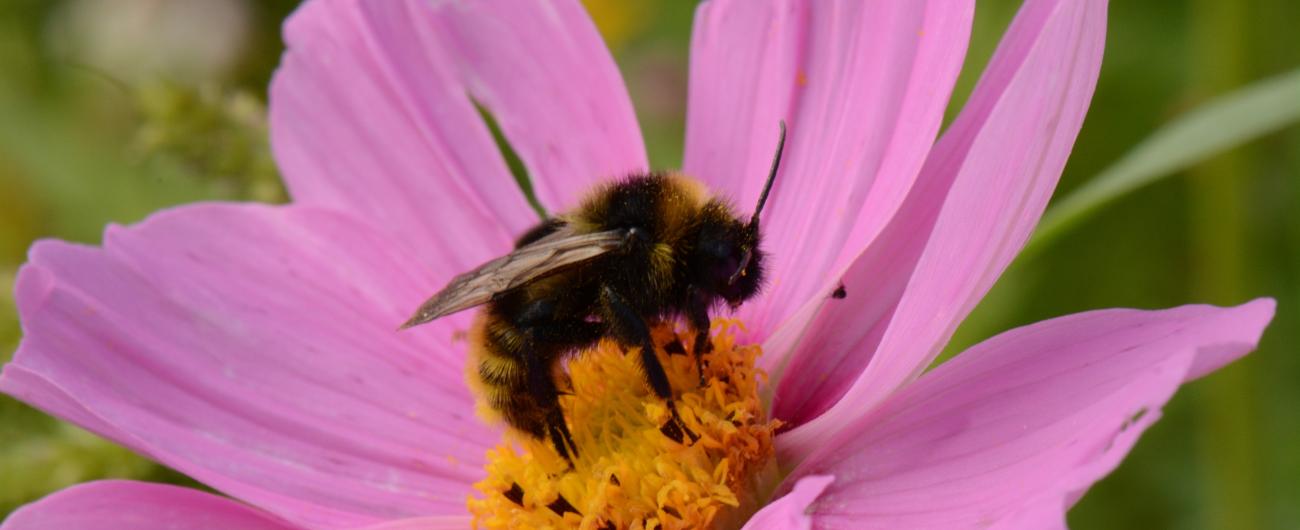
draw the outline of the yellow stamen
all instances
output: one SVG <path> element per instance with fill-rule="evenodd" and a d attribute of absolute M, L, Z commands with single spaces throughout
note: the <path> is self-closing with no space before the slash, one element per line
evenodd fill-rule
<path fill-rule="evenodd" d="M 518 435 L 488 452 L 487 477 L 474 486 L 483 495 L 467 502 L 477 528 L 502 529 L 510 528 L 653 529 L 719 528 L 736 526 L 757 508 L 756 501 L 773 470 L 773 433 L 779 422 L 767 418 L 757 391 L 767 376 L 753 365 L 762 349 L 754 345 L 736 346 L 730 322 L 720 322 L 705 364 L 706 382 L 701 387 L 694 357 L 675 346 L 693 344 L 689 336 L 678 337 L 671 325 L 659 325 L 653 332 L 659 358 L 669 376 L 683 423 L 700 439 L 679 444 L 660 430 L 671 418 L 664 402 L 653 395 L 644 380 L 635 347 L 627 351 L 608 339 L 575 357 L 567 366 L 572 388 L 560 400 L 580 455 L 571 467 L 554 452 L 549 442 Z"/>

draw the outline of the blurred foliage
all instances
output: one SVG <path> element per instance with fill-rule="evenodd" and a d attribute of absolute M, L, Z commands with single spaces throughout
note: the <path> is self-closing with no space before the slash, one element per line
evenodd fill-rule
<path fill-rule="evenodd" d="M 949 354 L 1010 327 L 1102 306 L 1163 307 L 1193 302 L 1234 304 L 1262 294 L 1279 298 L 1279 313 L 1257 353 L 1181 392 L 1119 470 L 1092 490 L 1071 514 L 1072 528 L 1291 528 L 1300 520 L 1300 370 L 1300 312 L 1300 129 L 1290 126 L 1194 165 L 1167 168 L 1173 176 L 1130 190 L 1037 246 L 1039 251 L 1018 260 L 958 332 Z M 8 357 L 21 337 L 10 287 L 31 241 L 45 236 L 95 243 L 107 223 L 131 223 L 160 208 L 198 200 L 284 200 L 266 142 L 264 89 L 281 51 L 277 29 L 295 2 L 236 0 L 121 0 L 105 13 L 95 0 L 5 0 L 0 12 L 0 198 L 0 357 Z M 1236 88 L 1300 68 L 1300 4 L 1292 0 L 1112 2 L 1107 55 L 1093 105 L 1056 196 L 1059 201 L 1087 185 L 1163 127 Z M 680 164 L 693 1 L 585 0 L 595 21 L 612 47 L 634 98 L 653 166 L 674 167 Z M 191 484 L 187 479 L 6 397 L 0 397 L 0 514 L 67 484 L 103 477 L 123 477 Z M 1019 3 L 1014 0 L 981 1 L 970 51 L 948 116 L 960 108 Z"/>
<path fill-rule="evenodd" d="M 1102 173 L 1090 178 L 1087 183 L 1055 202 L 1052 209 L 1041 220 L 1024 252 L 1028 254 L 1050 244 L 1053 239 L 1110 202 L 1161 178 L 1167 178 L 1223 151 L 1300 122 L 1300 69 L 1232 91 L 1175 118 L 1152 134 Z"/>
<path fill-rule="evenodd" d="M 169 82 L 161 82 L 142 86 L 134 91 L 137 107 L 140 111 L 140 125 L 131 145 L 143 156 L 163 158 L 184 167 L 187 172 L 208 178 L 221 188 L 214 191 L 220 195 L 269 202 L 282 202 L 287 198 L 268 147 L 267 124 L 264 103 L 252 92 L 245 90 L 225 91 L 213 85 L 191 87 Z"/>
<path fill-rule="evenodd" d="M 12 298 L 12 282 L 31 242 L 44 236 L 95 243 L 107 223 L 131 223 L 160 208 L 205 199 L 284 200 L 266 142 L 264 87 L 278 59 L 280 22 L 295 2 L 225 2 L 221 0 L 135 0 L 111 3 L 115 11 L 132 12 L 145 21 L 189 8 L 189 24 L 202 28 L 207 7 L 241 10 L 247 38 L 234 61 L 215 69 L 191 63 L 176 77 L 164 68 L 169 62 L 140 57 L 140 63 L 163 65 L 160 70 L 120 69 L 75 52 L 103 44 L 91 41 L 70 43 L 65 21 L 84 17 L 75 10 L 102 8 L 93 1 L 6 0 L 0 3 L 0 118 L 0 284 L 0 359 L 9 359 L 21 335 Z M 5 396 L 0 398 L 0 514 L 68 485 L 108 476 L 195 485 L 187 478 Z M 140 49 L 166 50 L 167 42 L 146 43 Z M 146 32 L 121 37 L 150 40 L 155 36 Z"/>

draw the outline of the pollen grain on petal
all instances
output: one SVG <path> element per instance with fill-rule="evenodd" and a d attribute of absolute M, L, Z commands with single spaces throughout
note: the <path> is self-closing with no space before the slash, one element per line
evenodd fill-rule
<path fill-rule="evenodd" d="M 658 326 L 653 332 L 660 359 L 669 375 L 682 421 L 699 439 L 678 443 L 661 429 L 670 422 L 670 410 L 646 387 L 635 348 L 627 351 L 609 339 L 575 356 L 567 365 L 573 390 L 560 400 L 579 452 L 572 468 L 545 442 L 515 435 L 488 452 L 487 477 L 475 485 L 478 495 L 467 500 L 476 528 L 682 529 L 731 527 L 757 509 L 757 498 L 773 477 L 773 434 L 779 422 L 768 419 L 758 393 L 767 376 L 754 366 L 761 347 L 736 344 L 732 332 L 739 323 L 724 321 L 716 324 L 712 351 L 705 356 L 705 377 L 702 385 L 693 355 L 674 354 L 669 351 L 687 343 L 669 323 Z"/>

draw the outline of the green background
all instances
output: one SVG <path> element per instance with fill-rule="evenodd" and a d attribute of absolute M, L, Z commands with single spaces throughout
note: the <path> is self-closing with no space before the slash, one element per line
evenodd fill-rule
<path fill-rule="evenodd" d="M 1194 302 L 1233 304 L 1264 295 L 1278 298 L 1278 311 L 1256 354 L 1183 389 L 1117 472 L 1095 487 L 1069 515 L 1073 528 L 1168 528 L 1213 529 L 1296 528 L 1300 523 L 1300 325 L 1300 129 L 1292 125 L 1199 163 L 1188 170 L 1126 195 L 1021 256 L 959 332 L 950 353 L 1010 327 L 1082 310 L 1120 306 L 1155 308 Z M 281 51 L 278 27 L 295 2 L 238 0 L 0 1 L 0 355 L 10 356 L 21 336 L 11 296 L 13 276 L 32 240 L 46 236 L 96 243 L 106 222 L 130 223 L 163 206 L 203 199 L 284 200 L 265 142 L 264 89 Z M 1170 120 L 1242 85 L 1300 68 L 1300 3 L 1290 0 L 1113 2 L 1105 63 L 1091 110 L 1055 197 L 1068 196 Z M 653 165 L 667 169 L 680 163 L 692 1 L 600 0 L 587 2 L 622 67 L 643 125 Z M 94 478 L 121 477 L 189 484 L 185 478 L 5 397 L 0 397 L 0 515 L 58 488 Z M 970 53 L 951 109 L 958 109 L 1019 3 L 1012 0 L 988 0 L 979 5 Z M 214 54 L 183 55 L 187 42 L 216 41 Z M 112 16 L 94 16 L 95 3 L 113 5 Z M 121 30 L 123 15 L 148 30 Z"/>

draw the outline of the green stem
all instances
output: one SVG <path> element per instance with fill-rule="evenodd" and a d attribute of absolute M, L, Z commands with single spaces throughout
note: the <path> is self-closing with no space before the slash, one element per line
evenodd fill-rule
<path fill-rule="evenodd" d="M 1260 528 L 1261 518 L 1258 489 L 1260 470 L 1254 446 L 1259 430 L 1251 390 L 1254 377 L 1251 362 L 1240 362 L 1207 379 L 1196 392 L 1201 494 L 1205 528 Z M 1191 270 L 1191 291 L 1197 300 L 1220 304 L 1239 304 L 1244 294 L 1245 189 L 1250 171 L 1239 152 L 1229 152 L 1202 164 L 1191 172 L 1190 188 Z M 1246 27 L 1246 3 L 1217 0 L 1196 0 L 1192 5 L 1192 70 L 1198 97 L 1230 90 L 1243 82 L 1243 43 Z"/>

